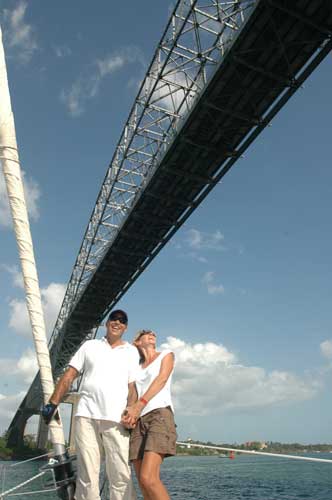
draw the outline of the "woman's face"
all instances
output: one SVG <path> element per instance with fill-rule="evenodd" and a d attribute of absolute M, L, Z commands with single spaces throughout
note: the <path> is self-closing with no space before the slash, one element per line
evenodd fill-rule
<path fill-rule="evenodd" d="M 141 335 L 137 342 L 137 344 L 142 347 L 143 347 L 151 345 L 155 346 L 156 344 L 156 334 L 152 330 Z"/>

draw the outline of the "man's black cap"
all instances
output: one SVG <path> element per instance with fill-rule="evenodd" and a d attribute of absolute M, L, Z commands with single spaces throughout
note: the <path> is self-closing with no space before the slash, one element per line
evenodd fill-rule
<path fill-rule="evenodd" d="M 113 310 L 110 314 L 108 318 L 108 321 L 113 320 L 113 321 L 120 320 L 122 323 L 127 324 L 128 324 L 128 317 L 126 312 L 122 310 L 118 309 L 119 310 Z"/>

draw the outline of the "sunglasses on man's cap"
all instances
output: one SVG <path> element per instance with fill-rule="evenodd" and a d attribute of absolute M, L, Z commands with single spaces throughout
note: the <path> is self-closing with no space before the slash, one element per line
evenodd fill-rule
<path fill-rule="evenodd" d="M 123 311 L 112 311 L 108 318 L 109 321 L 118 321 L 122 324 L 127 325 L 128 323 L 128 318 L 127 314 Z"/>

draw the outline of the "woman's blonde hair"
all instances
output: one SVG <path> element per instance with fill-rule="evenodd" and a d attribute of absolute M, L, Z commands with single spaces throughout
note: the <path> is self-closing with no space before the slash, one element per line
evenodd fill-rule
<path fill-rule="evenodd" d="M 145 359 L 145 356 L 143 352 L 137 344 L 137 342 L 140 338 L 143 335 L 151 333 L 155 335 L 156 337 L 156 333 L 153 330 L 149 329 L 142 329 L 138 331 L 134 337 L 132 343 L 138 350 L 140 355 L 140 364 L 144 363 Z"/>
<path fill-rule="evenodd" d="M 136 334 L 133 339 L 133 342 L 132 342 L 135 346 L 135 344 L 140 338 L 143 335 L 150 333 L 154 334 L 156 337 L 156 333 L 153 330 L 149 329 L 140 329 Z"/>

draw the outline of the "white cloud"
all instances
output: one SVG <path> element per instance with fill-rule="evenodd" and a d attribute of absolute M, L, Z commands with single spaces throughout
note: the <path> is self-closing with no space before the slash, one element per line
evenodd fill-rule
<path fill-rule="evenodd" d="M 56 319 L 62 303 L 66 288 L 65 284 L 52 283 L 47 287 L 41 289 L 42 304 L 44 313 L 45 323 L 47 334 L 49 337 L 52 332 Z M 14 299 L 9 303 L 10 307 L 10 315 L 9 326 L 15 330 L 20 335 L 28 337 L 31 337 L 31 328 L 25 301 L 16 299 Z"/>
<path fill-rule="evenodd" d="M 40 196 L 40 191 L 38 183 L 30 177 L 26 177 L 25 171 L 22 171 L 22 178 L 26 202 L 29 216 L 34 220 L 38 220 L 39 216 L 39 210 L 38 203 Z M 5 182 L 2 170 L 1 168 L 0 175 L 0 226 L 7 227 L 7 228 L 12 226 L 12 221 L 11 217 L 9 204 Z"/>
<path fill-rule="evenodd" d="M 320 344 L 320 349 L 323 356 L 329 360 L 332 361 L 332 340 L 326 340 Z"/>
<path fill-rule="evenodd" d="M 89 80 L 85 85 L 83 79 L 80 79 L 74 82 L 69 90 L 64 90 L 61 92 L 60 99 L 66 106 L 68 111 L 71 116 L 76 117 L 82 114 L 84 110 L 83 102 L 92 97 L 91 92 L 87 87 L 91 85 Z"/>
<path fill-rule="evenodd" d="M 18 270 L 17 266 L 0 265 L 0 269 L 1 268 L 9 273 L 12 277 L 13 286 L 23 289 L 24 285 L 22 273 Z"/>
<path fill-rule="evenodd" d="M 196 229 L 189 229 L 187 232 L 185 237 L 186 241 L 190 247 L 196 250 L 226 250 L 223 244 L 224 240 L 224 236 L 218 229 L 213 233 L 202 232 Z"/>
<path fill-rule="evenodd" d="M 217 285 L 213 283 L 215 278 L 214 276 L 214 272 L 210 271 L 209 271 L 204 274 L 204 275 L 202 279 L 202 283 L 207 287 L 208 294 L 213 295 L 224 293 L 224 288 L 222 284 Z"/>
<path fill-rule="evenodd" d="M 25 395 L 24 390 L 15 395 L 9 395 L 7 396 L 0 393 L 0 432 L 2 433 L 8 428 L 10 421 L 14 415 L 16 411 L 23 399 Z"/>
<path fill-rule="evenodd" d="M 9 373 L 12 378 L 14 376 L 19 378 L 21 382 L 23 382 L 27 384 L 31 383 L 38 369 L 37 363 L 36 356 L 35 352 L 31 349 L 26 349 L 18 360 L 13 359 L 9 358 L 0 358 L 0 374 L 2 378 L 9 375 Z"/>
<path fill-rule="evenodd" d="M 37 360 L 35 353 L 32 349 L 27 349 L 19 359 L 0 358 L 0 377 L 2 381 L 7 380 L 11 382 L 16 382 L 20 388 L 19 394 L 13 395 L 8 395 L 0 394 L 0 435 L 8 428 L 10 423 L 20 404 L 25 397 L 27 388 L 33 380 L 38 370 Z M 61 415 L 67 437 L 69 430 L 71 405 L 67 404 L 61 404 Z M 25 433 L 36 433 L 38 429 L 38 418 L 34 416 L 28 420 Z M 4 384 L 5 387 L 10 384 Z"/>
<path fill-rule="evenodd" d="M 126 47 L 118 51 L 118 53 L 109 55 L 103 59 L 98 59 L 95 61 L 87 74 L 79 77 L 72 85 L 69 89 L 61 91 L 60 100 L 65 104 L 70 115 L 76 117 L 84 113 L 87 101 L 95 98 L 98 94 L 102 81 L 108 76 L 119 70 L 125 66 L 132 63 L 139 63 L 143 64 L 143 57 L 140 50 L 136 47 Z"/>
<path fill-rule="evenodd" d="M 189 257 L 192 259 L 204 264 L 208 263 L 208 259 L 204 256 L 200 254 L 203 251 L 207 251 L 211 250 L 218 251 L 223 251 L 227 249 L 224 245 L 224 235 L 218 230 L 212 233 L 203 232 L 193 228 L 186 231 L 184 236 L 183 243 L 190 249 L 189 252 L 183 254 L 184 257 Z M 215 291 L 210 293 L 220 293 L 223 289 L 220 287 L 218 287 L 219 292 Z M 182 249 L 182 245 L 178 243 L 177 248 Z M 210 287 L 211 291 L 212 289 L 211 285 Z"/>
<path fill-rule="evenodd" d="M 169 111 L 175 112 L 179 111 L 181 105 L 182 115 L 189 110 L 192 104 L 192 100 L 195 98 L 198 88 L 198 84 L 197 79 L 194 83 L 188 67 L 185 72 L 177 67 L 173 67 L 168 66 L 167 70 L 163 70 L 163 78 L 158 81 L 156 86 L 156 78 L 160 71 L 159 61 L 155 61 L 149 75 L 145 81 L 145 93 L 149 95 L 153 88 L 153 94 L 151 95 L 150 102 L 155 105 Z"/>
<path fill-rule="evenodd" d="M 27 349 L 22 355 L 18 361 L 16 368 L 16 372 L 19 376 L 23 378 L 25 382 L 30 383 L 35 376 L 38 369 L 38 366 L 35 352 L 31 349 Z"/>
<path fill-rule="evenodd" d="M 173 384 L 173 394 L 177 413 L 184 415 L 219 415 L 225 412 L 235 410 L 239 411 L 296 402 L 313 398 L 320 387 L 320 382 L 311 378 L 302 379 L 293 373 L 275 370 L 267 373 L 263 368 L 241 365 L 233 354 L 224 345 L 214 343 L 190 344 L 174 337 L 168 337 L 166 342 L 160 347 L 174 350 L 176 361 Z"/>
<path fill-rule="evenodd" d="M 26 1 L 19 1 L 16 7 L 12 10 L 5 9 L 4 12 L 5 37 L 5 42 L 11 54 L 16 58 L 23 63 L 29 62 L 35 52 L 38 48 L 38 46 L 32 25 L 28 24 L 25 19 L 26 10 L 28 5 Z"/>
<path fill-rule="evenodd" d="M 202 263 L 207 263 L 208 261 L 205 257 L 201 256 L 197 256 L 194 254 L 193 254 L 195 259 Z"/>
<path fill-rule="evenodd" d="M 123 67 L 126 63 L 131 62 L 135 62 L 135 59 L 132 59 L 127 53 L 126 55 L 122 54 L 123 55 L 111 55 L 104 59 L 97 60 L 96 62 L 99 73 L 101 79 L 106 76 L 114 72 Z"/>
<path fill-rule="evenodd" d="M 72 52 L 72 51 L 68 46 L 64 45 L 57 45 L 59 46 L 54 46 L 53 49 L 55 53 L 58 58 L 62 58 L 71 56 Z"/>

